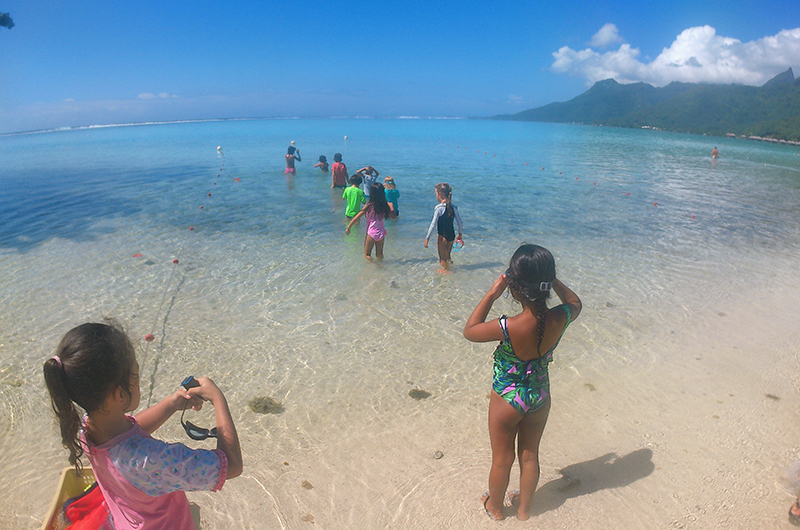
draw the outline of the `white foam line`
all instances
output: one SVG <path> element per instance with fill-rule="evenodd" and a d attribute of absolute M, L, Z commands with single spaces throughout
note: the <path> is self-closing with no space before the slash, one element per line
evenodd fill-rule
<path fill-rule="evenodd" d="M 287 527 L 284 523 L 283 518 L 277 510 L 277 503 L 271 493 L 267 489 L 257 478 L 250 476 L 241 475 L 242 477 L 254 480 L 264 491 L 268 495 L 272 501 L 274 507 L 273 512 L 278 520 L 281 526 L 281 528 L 285 530 Z"/>
<path fill-rule="evenodd" d="M 431 473 L 421 481 L 416 484 L 402 499 L 400 503 L 392 520 L 390 527 L 395 525 L 397 520 L 401 514 L 404 504 L 408 497 L 414 493 L 419 486 L 433 475 L 433 473 Z"/>

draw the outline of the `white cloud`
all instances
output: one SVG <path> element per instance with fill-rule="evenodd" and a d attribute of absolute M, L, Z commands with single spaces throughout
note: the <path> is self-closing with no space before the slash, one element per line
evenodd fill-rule
<path fill-rule="evenodd" d="M 618 29 L 613 23 L 606 23 L 592 38 L 588 45 L 598 47 L 605 47 L 611 44 L 622 41 L 621 37 L 619 36 Z"/>
<path fill-rule="evenodd" d="M 137 96 L 140 99 L 146 100 L 155 99 L 160 99 L 177 98 L 177 95 L 172 95 L 166 92 L 162 92 L 158 94 L 150 93 L 142 93 Z"/>
<path fill-rule="evenodd" d="M 800 65 L 800 28 L 783 30 L 776 35 L 745 43 L 733 38 L 719 36 L 712 26 L 687 28 L 650 63 L 639 60 L 640 50 L 623 43 L 619 49 L 601 53 L 589 48 L 579 51 L 564 46 L 553 54 L 554 61 L 550 68 L 554 71 L 585 78 L 589 84 L 612 77 L 622 84 L 641 81 L 657 86 L 663 86 L 673 81 L 760 85 L 784 70 L 794 65 Z"/>

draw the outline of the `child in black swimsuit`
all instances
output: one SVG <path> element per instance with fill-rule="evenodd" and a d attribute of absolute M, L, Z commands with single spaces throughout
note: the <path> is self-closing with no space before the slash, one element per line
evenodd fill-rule
<path fill-rule="evenodd" d="M 435 207 L 433 218 L 428 230 L 423 246 L 427 249 L 429 240 L 434 230 L 437 229 L 437 247 L 441 268 L 437 271 L 443 274 L 449 272 L 449 266 L 453 244 L 456 240 L 462 241 L 463 226 L 456 206 L 452 204 L 452 190 L 448 183 L 440 183 L 435 186 L 435 193 L 439 204 Z M 458 234 L 456 235 L 453 223 L 454 219 L 458 224 Z"/>

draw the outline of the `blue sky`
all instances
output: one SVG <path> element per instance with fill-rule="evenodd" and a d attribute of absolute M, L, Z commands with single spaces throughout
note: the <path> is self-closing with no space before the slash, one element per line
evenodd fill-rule
<path fill-rule="evenodd" d="M 0 1 L 0 12 L 10 13 L 16 25 L 10 30 L 0 27 L 0 133 L 81 125 L 210 118 L 283 116 L 481 116 L 515 112 L 574 97 L 602 78 L 614 77 L 621 82 L 643 81 L 662 86 L 673 80 L 758 84 L 791 66 L 800 74 L 800 10 L 796 1 L 749 1 L 591 2 L 374 1 L 279 2 L 97 1 Z"/>

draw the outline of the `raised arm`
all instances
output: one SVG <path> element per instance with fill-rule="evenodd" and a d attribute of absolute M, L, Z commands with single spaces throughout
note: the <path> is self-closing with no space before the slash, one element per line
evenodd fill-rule
<path fill-rule="evenodd" d="M 503 340 L 503 335 L 502 330 L 496 321 L 485 322 L 486 318 L 494 302 L 500 297 L 507 287 L 507 276 L 503 274 L 494 282 L 492 286 L 473 311 L 468 320 L 463 331 L 464 338 L 473 342 L 487 342 L 497 340 Z"/>
<path fill-rule="evenodd" d="M 582 307 L 581 301 L 577 295 L 562 282 L 556 278 L 552 284 L 553 289 L 563 304 L 570 306 L 573 321 L 577 318 L 581 311 Z"/>

